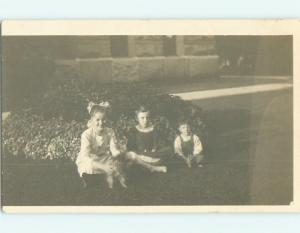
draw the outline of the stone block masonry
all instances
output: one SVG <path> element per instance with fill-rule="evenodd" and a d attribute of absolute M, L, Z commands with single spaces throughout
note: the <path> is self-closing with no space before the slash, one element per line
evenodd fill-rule
<path fill-rule="evenodd" d="M 217 75 L 219 61 L 219 57 L 216 55 L 210 55 L 208 56 L 191 56 L 169 57 L 147 57 L 119 58 L 104 58 L 86 59 L 60 60 L 55 62 L 55 72 L 56 76 L 60 76 L 62 78 L 68 78 L 71 74 L 85 80 L 94 81 L 105 83 L 110 82 L 122 82 L 145 81 L 149 81 L 153 80 L 160 81 L 166 81 L 183 80 L 189 78 L 200 78 Z"/>

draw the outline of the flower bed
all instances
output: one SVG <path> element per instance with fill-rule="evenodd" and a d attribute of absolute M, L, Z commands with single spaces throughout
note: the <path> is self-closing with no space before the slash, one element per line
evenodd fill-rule
<path fill-rule="evenodd" d="M 118 136 L 122 137 L 127 134 L 128 130 L 136 124 L 134 112 L 141 104 L 148 106 L 153 114 L 153 121 L 159 133 L 164 140 L 159 141 L 163 144 L 171 144 L 174 139 L 176 132 L 176 122 L 178 118 L 184 116 L 191 119 L 193 129 L 200 137 L 204 134 L 205 126 L 202 120 L 202 113 L 200 108 L 177 97 L 166 94 L 157 93 L 155 89 L 146 84 L 140 83 L 122 84 L 118 83 L 105 85 L 101 84 L 92 84 L 87 82 L 71 79 L 72 80 L 52 81 L 44 91 L 37 93 L 36 97 L 29 101 L 24 100 L 23 109 L 15 109 L 12 113 L 3 123 L 2 133 L 4 152 L 4 157 L 20 157 L 30 158 L 35 160 L 42 159 L 67 159 L 74 160 L 79 152 L 80 142 L 80 135 L 86 128 L 86 123 L 89 117 L 86 108 L 89 101 L 99 102 L 104 101 L 108 101 L 112 107 L 109 125 L 115 129 Z"/>

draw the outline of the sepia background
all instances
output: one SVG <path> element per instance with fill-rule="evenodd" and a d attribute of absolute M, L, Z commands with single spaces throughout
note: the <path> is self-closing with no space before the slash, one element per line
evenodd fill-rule
<path fill-rule="evenodd" d="M 37 91 L 48 84 L 50 79 L 74 79 L 106 85 L 110 83 L 146 83 L 163 93 L 176 95 L 202 108 L 204 113 L 203 118 L 207 128 L 207 136 L 209 140 L 205 148 L 207 159 L 203 169 L 190 171 L 184 169 L 161 176 L 147 176 L 133 184 L 124 195 L 119 189 L 110 194 L 106 190 L 94 189 L 87 191 L 81 191 L 78 175 L 72 163 L 61 164 L 34 161 L 2 160 L 2 205 L 197 205 L 289 205 L 293 200 L 293 130 L 292 119 L 293 49 L 292 36 L 163 36 L 23 36 L 2 38 L 3 74 L 2 82 L 3 86 L 2 116 L 4 121 L 9 114 L 20 109 L 24 98 L 34 99 Z M 159 184 L 160 179 L 165 182 Z"/>

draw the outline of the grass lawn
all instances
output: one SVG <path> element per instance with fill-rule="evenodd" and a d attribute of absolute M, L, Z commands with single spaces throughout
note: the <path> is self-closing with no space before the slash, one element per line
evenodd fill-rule
<path fill-rule="evenodd" d="M 123 189 L 116 183 L 114 190 L 109 190 L 103 176 L 94 177 L 95 185 L 85 189 L 81 189 L 81 183 L 76 172 L 76 167 L 72 164 L 49 165 L 45 164 L 35 165 L 32 164 L 16 166 L 4 166 L 4 175 L 5 179 L 3 187 L 4 195 L 3 201 L 5 205 L 111 205 L 176 205 L 219 204 L 242 204 L 247 202 L 247 186 L 247 163 L 242 163 L 227 164 L 215 163 L 207 164 L 202 168 L 197 168 L 190 170 L 185 167 L 170 164 L 168 174 L 151 174 L 139 168 L 132 168 L 128 175 L 128 189 Z M 240 182 L 230 182 L 235 174 L 240 174 Z"/>

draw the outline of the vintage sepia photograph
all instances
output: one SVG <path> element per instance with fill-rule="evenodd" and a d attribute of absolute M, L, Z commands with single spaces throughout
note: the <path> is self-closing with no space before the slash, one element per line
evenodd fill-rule
<path fill-rule="evenodd" d="M 75 207 L 137 207 L 149 206 L 158 207 L 247 206 L 290 206 L 295 202 L 293 98 L 294 70 L 294 37 L 292 33 L 239 34 L 239 29 L 228 34 L 210 33 L 185 34 L 181 33 L 133 34 L 91 34 L 42 35 L 6 34 L 2 24 L 1 49 L 1 110 L 2 114 L 1 133 L 1 207 L 39 207 L 48 206 Z"/>

